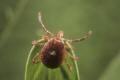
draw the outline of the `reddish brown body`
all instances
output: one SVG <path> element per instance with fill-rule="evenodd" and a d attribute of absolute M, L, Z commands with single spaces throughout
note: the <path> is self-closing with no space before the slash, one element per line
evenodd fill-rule
<path fill-rule="evenodd" d="M 65 49 L 64 45 L 61 40 L 58 40 L 54 38 L 51 39 L 46 43 L 45 44 L 42 50 L 41 49 L 40 57 L 43 64 L 49 68 L 56 68 L 60 66 L 64 59 Z"/>

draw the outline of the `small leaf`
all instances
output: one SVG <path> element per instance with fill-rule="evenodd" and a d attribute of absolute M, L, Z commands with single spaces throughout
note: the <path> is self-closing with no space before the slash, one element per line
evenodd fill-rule
<path fill-rule="evenodd" d="M 120 80 L 120 51 L 118 55 L 119 56 L 117 56 L 114 58 L 105 72 L 100 78 L 99 80 Z"/>
<path fill-rule="evenodd" d="M 70 72 L 67 67 L 67 66 L 63 61 L 63 64 L 58 68 L 54 69 L 50 69 L 44 66 L 41 62 L 38 64 L 33 64 L 32 62 L 33 58 L 36 54 L 37 53 L 41 51 L 42 47 L 39 47 L 33 46 L 28 56 L 28 57 L 26 65 L 25 78 L 25 80 L 80 80 L 79 75 L 79 71 L 77 66 L 77 62 L 73 60 L 71 60 L 67 55 L 66 58 L 71 66 L 72 66 L 72 71 Z M 75 55 L 73 50 L 69 50 L 70 53 L 72 53 L 72 55 Z M 68 46 L 70 46 L 70 44 L 68 43 L 65 44 Z M 45 40 L 40 40 L 37 42 L 41 42 Z"/>

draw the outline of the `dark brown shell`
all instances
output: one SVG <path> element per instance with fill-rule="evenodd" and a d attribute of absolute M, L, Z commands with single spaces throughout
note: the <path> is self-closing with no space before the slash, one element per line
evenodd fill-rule
<path fill-rule="evenodd" d="M 49 68 L 55 68 L 59 67 L 64 59 L 65 49 L 64 45 L 60 40 L 52 39 L 50 40 L 46 43 L 45 44 L 42 50 L 41 49 L 41 53 L 40 57 L 43 64 Z"/>

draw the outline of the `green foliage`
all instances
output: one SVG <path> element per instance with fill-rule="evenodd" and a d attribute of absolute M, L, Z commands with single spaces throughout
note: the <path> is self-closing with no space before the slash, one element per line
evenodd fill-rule
<path fill-rule="evenodd" d="M 99 80 L 119 80 L 120 78 L 120 74 L 119 76 L 120 72 L 120 53 L 119 51 L 119 55 L 116 56 L 111 62 L 107 69 L 104 73 L 100 78 Z"/>
<path fill-rule="evenodd" d="M 72 67 L 72 71 L 70 72 L 67 67 L 65 63 L 61 64 L 63 65 L 59 67 L 61 68 L 53 69 L 54 70 L 46 68 L 41 62 L 38 64 L 33 64 L 32 62 L 33 58 L 36 54 L 36 53 L 40 52 L 40 51 L 42 47 L 37 47 L 33 46 L 28 56 L 27 62 L 26 64 L 25 79 L 26 80 L 80 80 L 78 66 L 77 67 L 77 62 L 70 59 L 68 59 L 70 58 L 66 56 L 66 58 L 69 62 L 69 63 Z M 75 56 L 75 54 L 73 50 L 68 51 L 74 56 Z M 42 42 L 45 40 L 40 40 L 37 42 Z M 71 46 L 69 45 L 71 44 L 67 43 L 68 46 Z"/>

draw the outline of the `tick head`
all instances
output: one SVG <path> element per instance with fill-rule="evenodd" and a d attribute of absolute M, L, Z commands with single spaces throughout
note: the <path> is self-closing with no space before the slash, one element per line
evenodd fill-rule
<path fill-rule="evenodd" d="M 58 41 L 59 40 L 63 42 L 63 36 L 64 32 L 63 31 L 59 31 L 56 37 Z"/>

